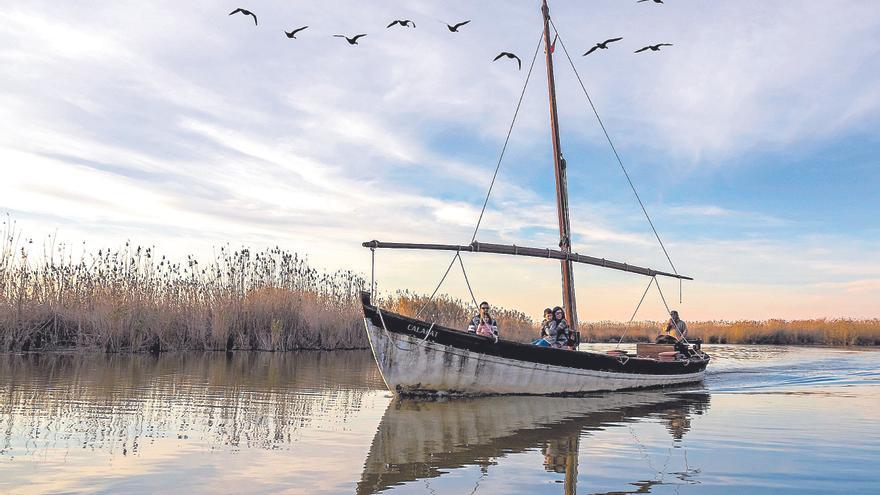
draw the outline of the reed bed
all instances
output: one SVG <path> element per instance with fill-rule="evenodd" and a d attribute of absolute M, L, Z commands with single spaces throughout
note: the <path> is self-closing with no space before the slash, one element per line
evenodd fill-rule
<path fill-rule="evenodd" d="M 102 250 L 75 260 L 50 247 L 39 262 L 34 262 L 18 236 L 11 233 L 8 224 L 0 254 L 0 350 L 25 350 L 75 348 L 126 351 L 251 349 L 268 350 L 363 348 L 367 345 L 362 327 L 362 315 L 356 296 L 367 284 L 362 276 L 350 271 L 324 273 L 310 267 L 304 258 L 278 248 L 258 252 L 221 248 L 213 261 L 204 265 L 191 255 L 180 263 L 155 255 L 153 248 L 127 245 L 119 250 Z"/>
<path fill-rule="evenodd" d="M 326 273 L 310 267 L 303 256 L 277 248 L 258 252 L 222 247 L 213 261 L 204 264 L 191 255 L 180 263 L 156 254 L 152 247 L 126 245 L 118 250 L 102 249 L 74 260 L 64 247 L 45 246 L 39 262 L 32 259 L 30 241 L 23 241 L 7 219 L 0 256 L 0 350 L 15 351 L 78 349 L 133 352 L 179 350 L 230 350 L 354 349 L 368 347 L 358 293 L 369 286 L 364 276 L 348 270 Z M 440 296 L 425 306 L 425 315 L 444 325 L 460 327 L 468 321 L 473 310 L 462 301 Z M 377 299 L 381 305 L 413 316 L 429 298 L 400 291 Z M 523 336 L 532 334 L 533 322 L 523 313 L 501 309 L 496 314 L 510 339 L 518 329 Z"/>
<path fill-rule="evenodd" d="M 156 255 L 153 248 L 128 245 L 118 250 L 103 250 L 74 259 L 63 247 L 45 246 L 39 262 L 32 259 L 30 241 L 23 241 L 6 220 L 0 252 L 0 351 L 79 349 L 134 352 L 176 350 L 230 350 L 354 349 L 367 347 L 358 293 L 369 285 L 364 276 L 347 270 L 328 273 L 311 268 L 303 256 L 277 248 L 257 252 L 221 247 L 214 260 L 202 265 L 193 255 L 180 262 Z M 880 345 L 880 320 L 820 319 L 788 321 L 689 322 L 689 336 L 701 337 L 707 343 Z M 393 311 L 422 318 L 444 326 L 463 329 L 476 310 L 472 303 L 442 295 L 435 298 L 403 291 L 377 297 L 377 303 Z M 583 341 L 604 342 L 652 340 L 660 330 L 659 322 L 638 322 L 628 325 L 615 322 L 581 323 Z M 537 322 L 522 312 L 497 307 L 492 310 L 505 339 L 526 342 L 538 337 Z"/>
<path fill-rule="evenodd" d="M 399 291 L 392 296 L 379 301 L 382 306 L 398 313 L 413 317 L 419 316 L 421 318 L 449 328 L 466 328 L 472 318 L 478 311 L 473 302 L 467 302 L 444 295 L 437 296 L 432 301 L 428 296 L 416 294 L 408 291 Z M 491 313 L 498 323 L 500 336 L 505 339 L 523 342 L 533 341 L 539 334 L 537 324 L 527 315 L 519 311 L 497 307 L 493 307 Z"/>
<path fill-rule="evenodd" d="M 798 345 L 844 345 L 875 346 L 880 344 L 880 319 L 849 319 L 843 318 L 831 319 L 794 320 L 773 319 L 760 321 L 752 320 L 726 321 L 702 321 L 688 322 L 688 336 L 700 338 L 707 343 Z M 635 342 L 651 340 L 657 336 L 664 325 L 660 322 L 647 321 L 637 322 L 627 325 L 617 322 L 603 321 L 581 326 L 582 337 L 588 335 L 591 342 L 616 342 L 623 337 L 623 342 Z"/>

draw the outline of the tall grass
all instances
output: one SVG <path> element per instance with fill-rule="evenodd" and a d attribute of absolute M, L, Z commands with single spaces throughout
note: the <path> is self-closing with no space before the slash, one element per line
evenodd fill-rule
<path fill-rule="evenodd" d="M 463 328 L 467 326 L 472 318 L 477 312 L 477 308 L 471 303 L 445 295 L 441 295 L 431 300 L 428 296 L 416 294 L 406 291 L 399 291 L 390 297 L 378 300 L 382 306 L 398 313 L 414 317 L 422 310 L 419 317 L 438 324 L 452 328 Z M 491 312 L 498 324 L 500 336 L 505 339 L 525 342 L 535 339 L 538 333 L 537 326 L 529 316 L 519 311 L 494 306 Z"/>
<path fill-rule="evenodd" d="M 0 350 L 17 351 L 79 348 L 118 351 L 208 350 L 239 349 L 267 350 L 368 348 L 358 293 L 369 285 L 365 277 L 348 270 L 327 273 L 311 268 L 304 257 L 278 248 L 258 252 L 221 247 L 214 260 L 204 264 L 191 255 L 180 263 L 156 254 L 153 248 L 127 244 L 120 250 L 103 249 L 75 260 L 64 246 L 45 245 L 40 259 L 33 260 L 31 242 L 23 239 L 7 219 L 0 255 Z M 427 304 L 424 316 L 442 325 L 460 327 L 468 321 L 473 311 L 465 302 L 442 296 Z M 429 298 L 404 292 L 378 298 L 378 304 L 413 316 Z M 522 313 L 500 309 L 496 313 L 502 328 L 512 329 L 505 336 L 531 335 L 532 321 Z"/>
<path fill-rule="evenodd" d="M 155 254 L 153 248 L 127 245 L 119 250 L 100 250 L 95 254 L 85 254 L 77 260 L 50 246 L 38 262 L 32 259 L 27 246 L 7 223 L 0 256 L 0 350 L 76 348 L 134 351 L 184 349 L 259 349 L 263 350 L 363 348 L 366 344 L 357 293 L 368 284 L 362 276 L 350 271 L 324 273 L 310 267 L 304 258 L 278 248 L 259 252 L 221 248 L 215 259 L 205 265 L 190 255 L 180 263 Z"/>
<path fill-rule="evenodd" d="M 0 248 L 0 351 L 17 351 L 77 348 L 116 351 L 211 350 L 236 349 L 270 350 L 367 348 L 358 293 L 369 285 L 363 276 L 351 271 L 324 272 L 311 268 L 304 257 L 278 248 L 255 252 L 248 249 L 220 248 L 214 259 L 204 264 L 191 255 L 180 263 L 154 253 L 154 248 L 126 245 L 120 250 L 103 250 L 74 259 L 63 246 L 46 245 L 39 260 L 32 259 L 33 245 L 18 234 L 7 219 Z M 713 343 L 831 344 L 836 345 L 880 345 L 880 320 L 823 319 L 790 321 L 689 322 L 689 334 Z M 416 317 L 422 307 L 421 318 L 448 327 L 463 328 L 476 310 L 471 303 L 441 295 L 431 301 L 427 296 L 401 291 L 379 297 L 376 303 L 398 313 Z M 628 326 L 616 322 L 580 323 L 583 341 L 614 342 L 624 335 L 626 341 L 649 341 L 658 334 L 659 322 L 638 322 Z M 503 338 L 526 342 L 538 337 L 536 322 L 522 312 L 495 307 L 494 312 Z"/>
<path fill-rule="evenodd" d="M 834 319 L 823 318 L 819 319 L 791 320 L 773 319 L 767 320 L 709 321 L 688 322 L 688 336 L 700 338 L 705 342 L 712 343 L 799 345 L 880 345 L 880 319 L 852 319 L 840 318 Z M 603 321 L 587 325 L 581 325 L 582 336 L 589 332 L 590 340 L 594 342 L 616 342 L 623 336 L 624 342 L 633 342 L 650 340 L 656 337 L 662 326 L 661 322 L 643 321 L 627 325 L 617 322 Z"/>

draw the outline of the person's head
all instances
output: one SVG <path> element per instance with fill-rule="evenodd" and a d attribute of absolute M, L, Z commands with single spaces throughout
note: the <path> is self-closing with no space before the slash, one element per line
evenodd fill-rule
<path fill-rule="evenodd" d="M 562 307 L 557 306 L 553 310 L 553 319 L 557 321 L 560 321 L 565 319 L 565 315 L 564 311 Z"/>
<path fill-rule="evenodd" d="M 485 301 L 484 301 L 479 304 L 480 313 L 484 315 L 488 315 L 490 310 L 490 308 L 489 304 Z"/>
<path fill-rule="evenodd" d="M 671 318 L 675 321 L 678 321 L 679 319 L 679 315 L 677 311 L 676 310 L 672 310 L 670 313 Z"/>
<path fill-rule="evenodd" d="M 550 308 L 545 308 L 543 312 L 543 316 L 545 320 L 549 320 L 552 319 L 553 315 L 553 310 Z"/>

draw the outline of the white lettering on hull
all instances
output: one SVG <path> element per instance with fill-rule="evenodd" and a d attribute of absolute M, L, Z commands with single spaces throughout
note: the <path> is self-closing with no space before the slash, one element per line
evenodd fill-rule
<path fill-rule="evenodd" d="M 417 325 L 412 324 L 408 324 L 407 327 L 408 330 L 415 333 L 432 338 L 436 337 L 437 333 L 435 330 L 431 330 Z"/>

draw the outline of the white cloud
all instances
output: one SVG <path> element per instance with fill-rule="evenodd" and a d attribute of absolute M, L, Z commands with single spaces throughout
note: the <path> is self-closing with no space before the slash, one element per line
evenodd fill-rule
<path fill-rule="evenodd" d="M 370 238 L 454 242 L 469 240 L 526 72 L 490 60 L 502 49 L 519 53 L 527 67 L 540 30 L 538 3 L 483 2 L 376 2 L 367 9 L 358 1 L 312 3 L 260 2 L 258 28 L 211 2 L 119 2 L 89 7 L 34 1 L 0 11 L 0 60 L 10 69 L 0 81 L 0 208 L 13 211 L 37 232 L 51 232 L 60 224 L 71 237 L 105 242 L 130 236 L 196 253 L 226 242 L 286 246 L 314 254 L 317 264 L 337 268 L 365 256 L 357 243 Z M 623 152 L 639 147 L 676 160 L 685 172 L 758 147 L 813 142 L 875 122 L 880 101 L 880 70 L 863 62 L 875 58 L 880 12 L 865 2 L 811 2 L 792 8 L 789 2 L 672 3 L 650 10 L 625 2 L 554 2 L 554 19 L 571 49 L 588 46 L 607 35 L 624 35 L 621 45 L 575 61 Z M 827 275 L 837 284 L 856 284 L 873 248 L 842 238 L 776 239 L 673 239 L 674 255 L 724 283 L 795 281 L 811 285 Z M 521 177 L 534 175 L 536 155 L 549 168 L 545 75 L 539 59 L 478 239 L 553 247 L 557 241 L 554 199 Z M 575 248 L 585 253 L 663 268 L 665 261 L 647 229 L 634 230 L 632 216 L 595 198 L 572 197 Z M 559 97 L 564 131 L 571 147 L 603 144 L 558 51 Z M 660 205 L 661 214 L 680 222 L 690 217 L 721 224 L 780 226 L 791 222 L 735 205 L 686 204 Z M 555 294 L 555 268 L 506 270 L 506 288 L 543 287 Z M 386 30 L 384 26 L 401 11 L 418 20 L 416 30 Z M 370 34 L 355 48 L 329 35 L 366 29 Z M 633 55 L 630 51 L 645 42 L 674 41 L 664 52 Z M 311 27 L 296 40 L 287 40 L 280 31 L 301 19 Z M 439 21 L 473 20 L 461 33 L 451 34 Z M 400 268 L 392 282 L 405 286 L 417 276 Z M 507 290 L 512 302 L 530 299 Z M 837 287 L 812 285 L 812 289 L 832 291 Z"/>

